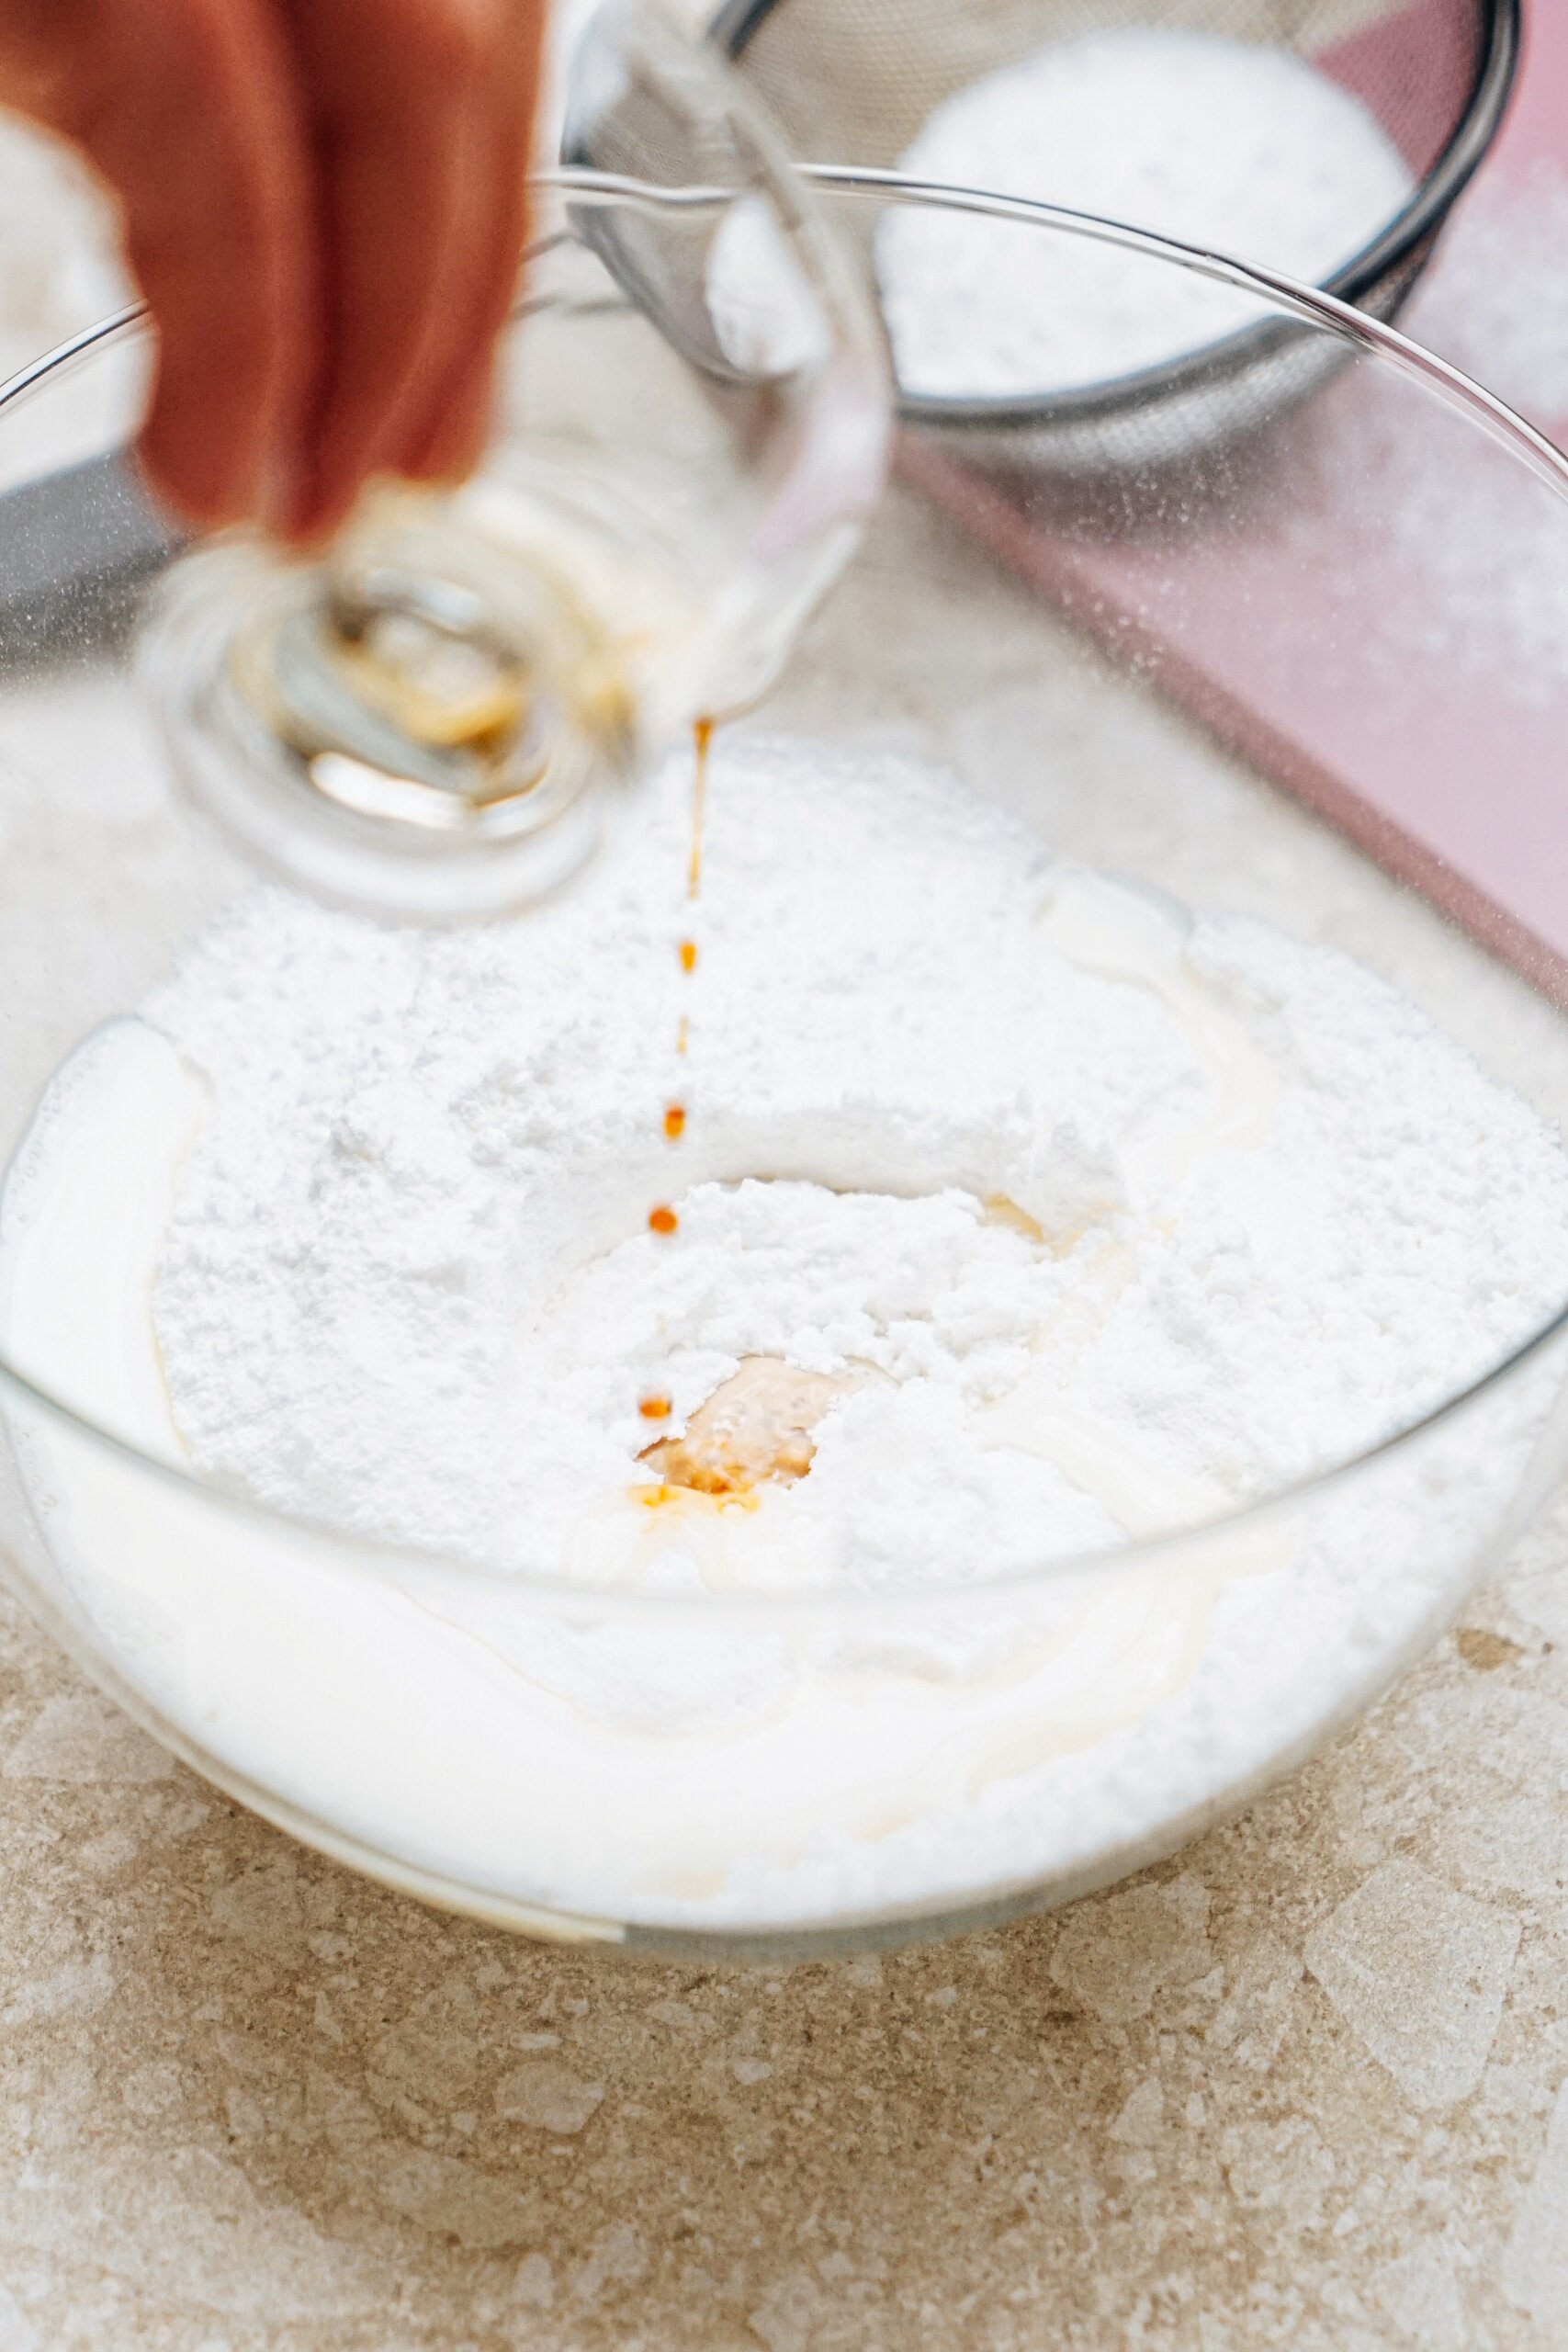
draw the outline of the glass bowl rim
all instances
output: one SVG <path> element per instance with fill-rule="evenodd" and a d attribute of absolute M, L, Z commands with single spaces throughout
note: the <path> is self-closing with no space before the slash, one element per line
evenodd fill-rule
<path fill-rule="evenodd" d="M 139 1448 L 40 1386 L 0 1352 L 0 1393 L 161 1485 L 263 1530 L 292 1532 L 379 1577 L 402 1562 L 411 1572 L 503 1589 L 552 1611 L 565 1607 L 609 1617 L 670 1622 L 691 1613 L 784 1623 L 816 1615 L 876 1618 L 894 1606 L 904 1614 L 935 1613 L 954 1605 L 1083 1584 L 1098 1589 L 1114 1579 L 1180 1562 L 1193 1544 L 1258 1533 L 1412 1446 L 1522 1374 L 1568 1330 L 1568 1295 L 1563 1301 L 1483 1373 L 1372 1442 L 1232 1510 L 1150 1537 L 1051 1559 L 1005 1573 L 885 1589 L 809 1586 L 789 1592 L 660 1593 L 612 1586 L 581 1585 L 536 1569 L 475 1564 L 427 1547 L 367 1536 L 307 1513 L 281 1510 Z M 818 164 L 795 167 L 810 187 L 839 194 L 999 218 L 1138 253 L 1262 299 L 1285 314 L 1356 346 L 1486 435 L 1568 505 L 1568 457 L 1497 397 L 1460 369 L 1337 295 L 1274 271 L 1098 215 L 867 167 Z M 599 204 L 627 203 L 654 211 L 699 209 L 734 202 L 736 190 L 702 186 L 663 187 L 565 164 L 532 175 L 531 186 Z M 0 382 L 0 415 L 75 361 L 148 325 L 148 307 L 132 302 L 92 324 Z M 556 242 L 547 234 L 530 251 Z"/>

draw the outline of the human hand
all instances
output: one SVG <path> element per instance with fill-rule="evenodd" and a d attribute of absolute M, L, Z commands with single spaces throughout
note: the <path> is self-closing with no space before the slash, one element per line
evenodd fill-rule
<path fill-rule="evenodd" d="M 159 328 L 159 367 L 140 453 L 152 486 L 187 519 L 208 526 L 256 518 L 299 542 L 330 533 L 373 474 L 435 481 L 466 472 L 483 447 L 496 340 L 512 302 L 526 230 L 525 186 L 546 0 L 0 0 L 0 99 L 73 141 L 107 182 L 121 205 L 127 255 Z"/>

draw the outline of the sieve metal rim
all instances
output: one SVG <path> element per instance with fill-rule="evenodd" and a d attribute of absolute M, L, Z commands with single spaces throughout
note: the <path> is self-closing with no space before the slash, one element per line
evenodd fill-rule
<path fill-rule="evenodd" d="M 1425 262 L 1425 253 L 1495 140 L 1517 76 L 1522 44 L 1522 0 L 1482 0 L 1484 36 L 1468 96 L 1448 142 L 1410 198 L 1371 241 L 1324 282 L 1320 290 L 1359 307 L 1403 270 L 1409 273 L 1387 315 L 1396 312 Z M 955 432 L 1031 431 L 1043 424 L 1073 425 L 1136 408 L 1172 392 L 1193 389 L 1266 356 L 1293 337 L 1295 328 L 1277 318 L 1246 327 L 1175 358 L 1090 386 L 1033 394 L 942 395 L 898 393 L 898 413 L 908 421 Z M 745 49 L 784 0 L 724 0 L 706 33 L 742 70 Z M 823 172 L 857 169 L 852 161 L 818 166 Z"/>

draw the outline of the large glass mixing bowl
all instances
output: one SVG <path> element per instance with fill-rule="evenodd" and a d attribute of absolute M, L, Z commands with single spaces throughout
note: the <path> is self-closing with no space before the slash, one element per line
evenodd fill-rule
<path fill-rule="evenodd" d="M 1452 1396 L 1415 1397 L 1351 1459 L 1207 1525 L 1132 1528 L 1121 1547 L 996 1579 L 970 1562 L 940 1588 L 672 1597 L 498 1575 L 284 1519 L 124 1440 L 128 1373 L 93 1340 L 97 1244 L 56 1253 L 48 1281 L 0 1263 L 11 1337 L 0 1374 L 5 1575 L 93 1678 L 192 1768 L 286 1830 L 400 1889 L 524 1932 L 655 1951 L 803 1953 L 954 1928 L 1070 1898 L 1168 1851 L 1303 1759 L 1432 1639 L 1568 1457 L 1568 1319 L 1539 1311 Z M 908 435 L 898 484 L 754 726 L 929 754 L 1032 823 L 1053 850 L 1202 907 L 1236 908 L 1353 953 L 1397 985 L 1551 1118 L 1568 1105 L 1568 1026 L 1551 1003 L 1239 756 L 1282 760 L 1313 712 L 1368 706 L 1390 762 L 1420 739 L 1420 795 L 1472 819 L 1482 846 L 1509 826 L 1506 740 L 1559 745 L 1568 657 L 1519 581 L 1568 582 L 1568 466 L 1480 390 L 1333 300 L 1100 224 L 975 200 L 1015 247 L 1018 278 L 1064 238 L 1138 254 L 1150 274 L 1198 271 L 1247 290 L 1304 364 L 1282 369 L 1279 408 L 1190 465 L 1039 482 L 963 472 Z M 0 395 L 0 1146 L 16 1153 L 51 1075 L 95 1026 L 133 1011 L 213 914 L 254 879 L 181 802 L 133 671 L 134 613 L 170 554 L 138 526 L 114 453 L 135 423 L 147 329 L 132 317 L 88 336 Z M 583 1702 L 582 1660 L 670 1680 L 763 1690 L 754 1714 L 649 1725 Z M 584 310 L 580 332 L 614 337 L 622 375 L 659 399 L 660 349 L 612 289 Z M 1201 655 L 1242 581 L 1247 687 L 1204 695 Z M 867 232 L 889 190 L 829 172 L 818 193 Z M 1216 1645 L 1247 1653 L 1247 1703 L 1207 1676 Z M 1562 828 L 1518 861 L 1550 895 L 1562 865 Z M 964 525 L 1008 545 L 1036 585 L 1000 570 Z M 984 941 L 953 942 L 953 987 Z"/>

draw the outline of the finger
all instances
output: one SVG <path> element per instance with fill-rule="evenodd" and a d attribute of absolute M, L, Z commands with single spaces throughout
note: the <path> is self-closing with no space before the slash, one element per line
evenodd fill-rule
<path fill-rule="evenodd" d="M 389 429 L 382 461 L 389 471 L 408 477 L 415 471 L 413 461 L 448 414 L 479 332 L 480 311 L 486 300 L 493 230 L 497 140 L 492 74 L 480 103 L 463 128 L 460 200 L 452 221 L 444 274 L 443 300 L 432 319 L 406 398 Z"/>
<path fill-rule="evenodd" d="M 290 19 L 314 106 L 325 247 L 327 336 L 323 372 L 301 455 L 299 494 L 290 521 L 297 537 L 317 537 L 336 526 L 373 472 L 391 466 L 411 413 L 428 394 L 429 353 L 443 346 L 445 304 L 464 297 L 464 253 L 473 243 L 474 192 L 466 170 L 475 123 L 485 112 L 484 76 L 496 0 L 382 0 L 375 43 L 367 42 L 359 0 L 288 0 Z"/>
<path fill-rule="evenodd" d="M 105 0 L 98 6 L 68 6 L 35 49 L 31 110 L 79 146 L 120 200 L 128 259 L 156 321 L 159 348 L 154 389 L 140 449 L 154 490 L 192 522 L 217 526 L 257 512 L 275 450 L 289 438 L 309 361 L 312 266 L 307 163 L 283 46 L 261 0 L 164 0 L 154 9 L 132 0 Z"/>
<path fill-rule="evenodd" d="M 496 368 L 492 351 L 488 348 L 482 364 L 474 364 L 455 390 L 440 398 L 429 434 L 413 438 L 397 469 L 411 481 L 430 484 L 455 484 L 465 481 L 479 466 L 491 439 L 495 402 Z"/>
<path fill-rule="evenodd" d="M 432 373 L 433 389 L 423 415 L 416 417 L 399 458 L 400 469 L 415 480 L 460 480 L 482 455 L 491 422 L 497 345 L 515 304 L 528 223 L 527 176 L 540 74 L 544 14 L 536 0 L 509 0 L 500 30 L 483 170 L 484 215 L 468 311 L 453 314 L 444 368 Z"/>

